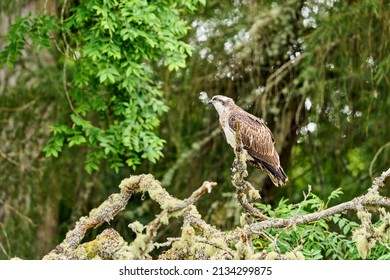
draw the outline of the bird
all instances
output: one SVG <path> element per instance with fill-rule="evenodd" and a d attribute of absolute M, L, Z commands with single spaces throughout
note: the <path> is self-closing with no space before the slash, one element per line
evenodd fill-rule
<path fill-rule="evenodd" d="M 247 112 L 235 104 L 234 100 L 226 96 L 220 95 L 214 95 L 207 103 L 213 105 L 219 116 L 219 121 L 224 137 L 229 145 L 235 150 L 236 148 L 236 139 L 241 139 L 243 149 L 246 151 L 246 162 L 252 166 L 265 172 L 269 177 L 275 186 L 282 186 L 287 182 L 288 178 L 280 164 L 279 156 L 274 146 L 275 142 L 274 137 L 271 131 L 267 126 L 264 120 L 257 117 Z M 236 137 L 237 127 L 239 132 L 239 138 Z"/>

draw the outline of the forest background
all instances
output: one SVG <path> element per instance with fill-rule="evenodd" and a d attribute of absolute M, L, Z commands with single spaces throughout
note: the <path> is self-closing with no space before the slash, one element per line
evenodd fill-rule
<path fill-rule="evenodd" d="M 131 175 L 151 173 L 170 194 L 180 199 L 188 197 L 207 180 L 217 182 L 218 186 L 195 204 L 204 221 L 223 231 L 232 230 L 239 226 L 242 211 L 230 179 L 234 154 L 221 135 L 216 112 L 198 100 L 199 93 L 222 94 L 233 98 L 242 108 L 264 119 L 274 134 L 282 165 L 290 178 L 286 186 L 277 189 L 260 171 L 249 168 L 248 180 L 259 190 L 262 197 L 257 206 L 265 215 L 283 217 L 318 211 L 364 194 L 377 176 L 390 167 L 390 94 L 390 4 L 386 1 L 291 0 L 287 1 L 224 1 L 172 0 L 168 1 L 116 0 L 50 1 L 18 0 L 0 2 L 0 154 L 0 260 L 16 256 L 25 259 L 40 259 L 62 241 L 75 222 L 115 192 L 122 179 Z M 353 235 L 359 228 L 361 218 L 352 212 L 330 216 L 326 221 L 303 225 L 291 232 L 272 229 L 252 242 L 256 252 L 276 252 L 280 255 L 299 251 L 307 259 L 360 259 L 362 254 Z M 139 194 L 132 197 L 126 208 L 110 224 L 129 242 L 137 236 L 127 225 L 135 220 L 147 225 L 160 209 L 152 200 Z M 366 258 L 390 259 L 388 236 L 373 243 Z M 181 220 L 173 220 L 159 231 L 154 241 L 163 242 L 168 237 L 180 236 Z M 377 228 L 389 222 L 388 212 L 380 210 L 371 217 Z M 103 229 L 97 228 L 89 232 L 84 240 L 93 240 Z M 381 195 L 389 197 L 390 191 L 388 184 L 380 190 Z"/>

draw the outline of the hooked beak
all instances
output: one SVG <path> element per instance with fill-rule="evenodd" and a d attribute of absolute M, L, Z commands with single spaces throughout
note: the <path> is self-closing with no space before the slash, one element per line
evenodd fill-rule
<path fill-rule="evenodd" d="M 206 103 L 209 104 L 213 104 L 213 100 L 211 99 Z"/>

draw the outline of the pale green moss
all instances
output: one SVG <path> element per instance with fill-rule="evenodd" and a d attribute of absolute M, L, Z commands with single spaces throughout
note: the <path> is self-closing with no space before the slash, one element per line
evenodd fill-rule
<path fill-rule="evenodd" d="M 266 256 L 266 258 L 264 259 L 269 260 L 275 260 L 279 258 L 279 254 L 276 252 L 269 252 Z"/>
<path fill-rule="evenodd" d="M 160 220 L 162 224 L 167 225 L 169 224 L 169 217 L 168 213 L 165 212 L 160 218 Z"/>
<path fill-rule="evenodd" d="M 127 226 L 135 233 L 138 234 L 142 233 L 145 227 L 145 226 L 138 221 L 136 221 L 131 223 Z"/>
<path fill-rule="evenodd" d="M 301 253 L 303 252 L 297 251 L 293 251 L 285 253 L 285 257 L 289 260 L 305 260 L 305 258 L 303 254 Z"/>
<path fill-rule="evenodd" d="M 258 190 L 253 189 L 251 188 L 248 193 L 248 195 L 249 199 L 253 200 L 257 200 L 261 198 L 261 197 Z"/>

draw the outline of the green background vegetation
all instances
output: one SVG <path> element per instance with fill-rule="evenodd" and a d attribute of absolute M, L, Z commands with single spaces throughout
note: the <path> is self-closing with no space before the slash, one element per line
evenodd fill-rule
<path fill-rule="evenodd" d="M 200 91 L 230 96 L 246 110 L 266 120 L 275 137 L 282 164 L 290 180 L 285 187 L 277 188 L 259 171 L 250 169 L 249 180 L 261 190 L 262 200 L 258 206 L 267 214 L 280 217 L 316 211 L 365 193 L 373 178 L 390 167 L 390 94 L 390 4 L 385 1 L 322 1 L 318 0 L 264 1 L 206 1 L 189 0 L 131 1 L 115 0 L 49 1 L 18 0 L 0 2 L 0 153 L 0 260 L 16 256 L 28 259 L 39 259 L 59 243 L 78 218 L 86 214 L 117 189 L 119 182 L 130 174 L 152 173 L 174 197 L 186 198 L 206 180 L 218 181 L 218 189 L 198 202 L 198 208 L 207 222 L 225 230 L 233 229 L 238 225 L 241 211 L 230 182 L 230 169 L 234 155 L 218 131 L 217 113 L 197 100 Z M 358 259 L 359 255 L 352 240 L 352 231 L 357 228 L 358 217 L 351 215 L 337 216 L 295 229 L 267 231 L 275 239 L 258 238 L 253 245 L 259 250 L 287 252 L 297 248 L 309 259 Z M 126 225 L 136 219 L 143 223 L 150 221 L 159 209 L 146 198 L 133 197 L 125 211 L 111 223 L 126 239 L 135 238 Z M 390 259 L 389 244 L 377 243 L 368 259 Z M 177 224 L 173 223 L 165 228 L 158 238 L 177 235 Z M 388 185 L 380 193 L 390 196 Z M 309 184 L 313 192 L 304 199 Z M 87 237 L 92 238 L 102 230 L 97 229 Z"/>

